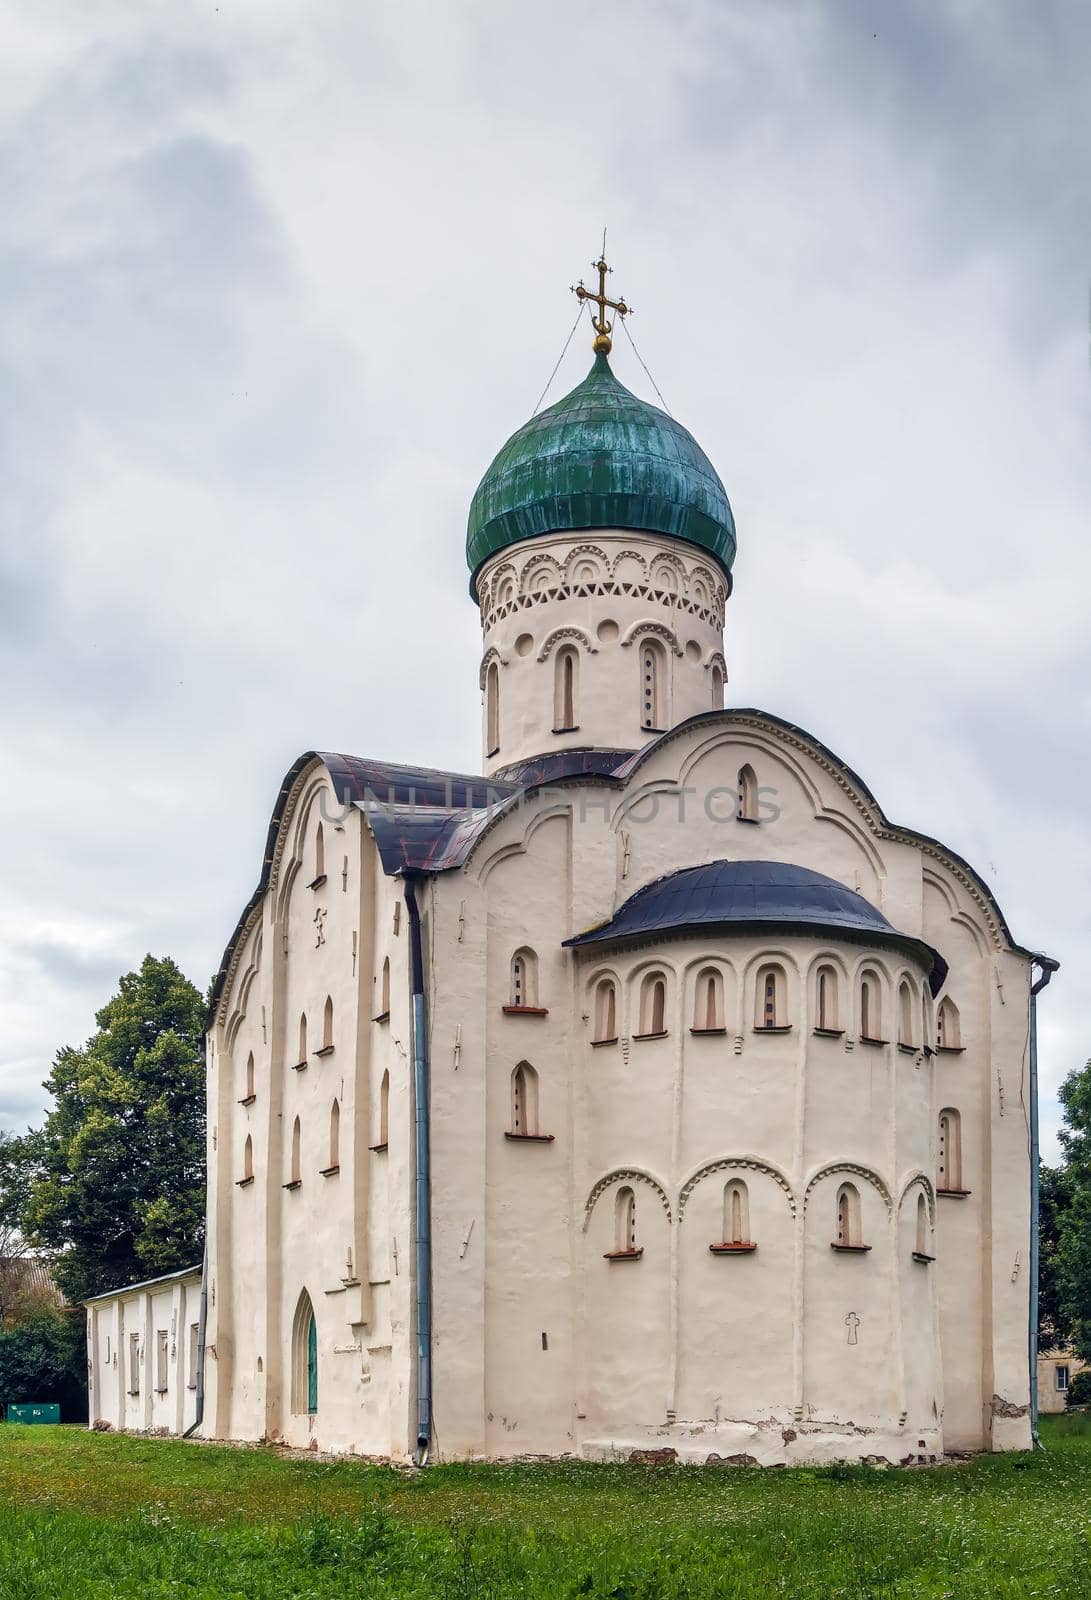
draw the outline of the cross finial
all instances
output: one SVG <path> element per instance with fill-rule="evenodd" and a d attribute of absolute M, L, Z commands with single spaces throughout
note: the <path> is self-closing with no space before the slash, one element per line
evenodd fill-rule
<path fill-rule="evenodd" d="M 613 300 L 607 297 L 605 291 L 606 276 L 613 270 L 607 266 L 604 253 L 605 237 L 602 251 L 597 261 L 592 264 L 599 275 L 599 286 L 596 292 L 585 287 L 582 278 L 573 290 L 580 302 L 591 301 L 598 309 L 592 312 L 592 321 L 595 332 L 593 348 L 596 353 L 609 353 L 612 347 L 611 333 L 614 323 L 605 316 L 607 309 L 613 310 L 618 316 L 623 317 L 630 313 L 631 309 L 623 299 Z"/>

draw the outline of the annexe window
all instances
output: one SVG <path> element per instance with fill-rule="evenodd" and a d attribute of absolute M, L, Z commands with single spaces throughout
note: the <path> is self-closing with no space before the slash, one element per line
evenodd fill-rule
<path fill-rule="evenodd" d="M 637 1037 L 647 1038 L 660 1036 L 665 1033 L 666 978 L 660 973 L 652 972 L 645 977 L 641 986 L 639 1023 L 640 1027 Z"/>
<path fill-rule="evenodd" d="M 518 1063 L 511 1076 L 511 1133 L 518 1137 L 536 1137 L 538 1133 L 538 1074 L 532 1066 L 526 1061 Z"/>
<path fill-rule="evenodd" d="M 716 968 L 706 968 L 699 973 L 696 980 L 694 1017 L 692 1032 L 723 1032 L 725 1028 L 725 1018 L 723 984 L 722 974 Z"/>
<path fill-rule="evenodd" d="M 937 1190 L 947 1193 L 964 1193 L 963 1179 L 960 1112 L 952 1108 L 946 1108 L 940 1113 L 938 1129 L 938 1157 Z"/>
<path fill-rule="evenodd" d="M 648 640 L 642 647 L 640 656 L 641 666 L 641 727 L 646 731 L 663 731 L 666 723 L 666 698 L 665 691 L 666 659 L 661 645 L 656 641 Z"/>
<path fill-rule="evenodd" d="M 616 1042 L 617 1036 L 617 1000 L 616 985 L 611 978 L 603 978 L 596 984 L 594 1002 L 594 1035 L 593 1042 L 602 1044 Z"/>
<path fill-rule="evenodd" d="M 756 775 L 752 766 L 746 764 L 739 771 L 737 781 L 737 820 L 758 823 L 758 789 Z"/>
<path fill-rule="evenodd" d="M 939 1050 L 957 1050 L 961 1048 L 960 1019 L 958 1007 L 949 996 L 944 998 L 938 1009 L 937 1024 L 937 1046 Z"/>
<path fill-rule="evenodd" d="M 486 698 L 486 754 L 491 757 L 499 752 L 500 744 L 499 670 L 496 661 L 489 664 L 486 674 L 485 694 Z"/>
<path fill-rule="evenodd" d="M 156 1336 L 156 1392 L 160 1394 L 168 1393 L 168 1371 L 169 1337 L 167 1329 L 158 1329 Z"/>
<path fill-rule="evenodd" d="M 759 1031 L 786 1029 L 788 1025 L 786 999 L 786 980 L 783 968 L 771 964 L 762 967 L 757 974 L 755 1028 Z"/>
<path fill-rule="evenodd" d="M 553 733 L 561 733 L 575 730 L 577 726 L 577 703 L 578 657 L 574 646 L 563 646 L 555 656 Z"/>
<path fill-rule="evenodd" d="M 913 1002 L 912 990 L 908 981 L 903 979 L 899 986 L 899 1024 L 898 1041 L 900 1045 L 907 1047 L 914 1047 Z"/>
<path fill-rule="evenodd" d="M 129 1338 L 129 1386 L 128 1391 L 130 1395 L 140 1395 L 140 1358 L 139 1333 L 130 1333 Z"/>
<path fill-rule="evenodd" d="M 851 1183 L 842 1184 L 837 1193 L 835 1222 L 836 1228 L 834 1243 L 836 1248 L 844 1250 L 861 1250 L 865 1248 L 863 1243 L 860 1198 L 857 1188 Z"/>
<path fill-rule="evenodd" d="M 1055 1388 L 1056 1392 L 1066 1392 L 1069 1385 L 1069 1366 L 1066 1364 L 1057 1364 L 1055 1368 Z"/>
<path fill-rule="evenodd" d="M 187 1389 L 197 1389 L 197 1373 L 199 1354 L 199 1323 L 195 1322 L 189 1325 L 187 1376 Z"/>
<path fill-rule="evenodd" d="M 863 974 L 860 981 L 860 1036 L 865 1041 L 882 1042 L 881 994 L 878 976 L 870 971 Z"/>
<path fill-rule="evenodd" d="M 832 966 L 824 965 L 818 969 L 816 985 L 816 999 L 817 1029 L 822 1032 L 839 1032 L 838 1015 L 838 982 L 836 970 Z"/>
<path fill-rule="evenodd" d="M 511 959 L 510 978 L 510 1008 L 515 1009 L 538 1009 L 538 963 L 536 953 L 527 946 L 516 951 Z"/>

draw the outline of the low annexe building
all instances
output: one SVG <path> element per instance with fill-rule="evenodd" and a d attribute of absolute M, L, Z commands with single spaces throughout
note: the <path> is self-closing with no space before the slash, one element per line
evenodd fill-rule
<path fill-rule="evenodd" d="M 202 1270 L 199 1265 L 104 1293 L 86 1300 L 87 1318 L 89 1419 L 92 1426 L 106 1424 L 117 1430 L 182 1434 L 191 1428 L 196 1419 L 200 1347 L 200 1305 Z"/>

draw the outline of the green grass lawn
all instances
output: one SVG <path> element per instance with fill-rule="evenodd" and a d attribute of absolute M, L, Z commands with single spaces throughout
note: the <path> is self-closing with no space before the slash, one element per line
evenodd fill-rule
<path fill-rule="evenodd" d="M 415 1476 L 350 1462 L 327 1464 L 275 1454 L 41 1426 L 0 1426 L 0 1597 L 5 1600 L 168 1596 L 294 1600 L 304 1597 L 452 1597 L 612 1597 L 616 1600 L 701 1600 L 715 1596 L 1091 1596 L 1091 1416 L 1044 1421 L 1045 1450 L 1031 1456 L 988 1456 L 950 1468 L 878 1471 L 860 1467 L 775 1471 L 585 1465 L 436 1467 Z"/>

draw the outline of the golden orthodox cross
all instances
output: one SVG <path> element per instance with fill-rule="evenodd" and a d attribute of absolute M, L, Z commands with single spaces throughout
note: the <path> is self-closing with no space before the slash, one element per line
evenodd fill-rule
<path fill-rule="evenodd" d="M 593 348 L 596 353 L 609 353 L 612 347 L 611 335 L 613 324 L 605 315 L 608 308 L 623 317 L 632 311 L 623 299 L 614 300 L 607 298 L 605 291 L 606 275 L 611 272 L 603 255 L 593 265 L 599 276 L 599 287 L 597 293 L 585 287 L 581 279 L 573 291 L 581 302 L 590 301 L 598 307 L 598 313 L 592 312 L 592 321 L 595 332 Z"/>

